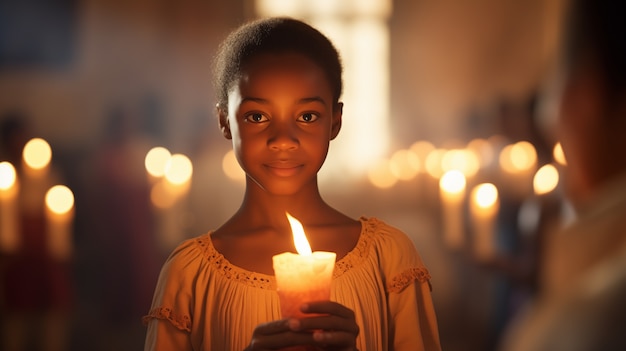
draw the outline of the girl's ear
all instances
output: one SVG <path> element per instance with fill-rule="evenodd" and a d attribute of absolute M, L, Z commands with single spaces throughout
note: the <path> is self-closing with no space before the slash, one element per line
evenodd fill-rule
<path fill-rule="evenodd" d="M 218 103 L 216 106 L 216 111 L 218 115 L 218 121 L 220 129 L 222 132 L 223 136 L 227 139 L 232 139 L 232 136 L 228 119 L 228 113 L 226 108 L 220 104 Z"/>
<path fill-rule="evenodd" d="M 333 115 L 331 129 L 331 137 L 330 139 L 332 140 L 336 138 L 341 128 L 342 123 L 342 119 L 343 103 L 341 102 L 337 102 L 339 103 L 336 103 L 333 111 Z"/>

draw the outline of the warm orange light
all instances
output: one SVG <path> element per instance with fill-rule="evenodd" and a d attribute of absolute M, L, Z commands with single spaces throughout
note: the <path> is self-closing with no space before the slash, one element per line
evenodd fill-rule
<path fill-rule="evenodd" d="M 307 239 L 302 225 L 297 219 L 293 217 L 288 213 L 286 213 L 292 232 L 294 243 L 298 254 L 305 256 L 312 256 L 312 251 L 310 245 Z"/>
<path fill-rule="evenodd" d="M 148 173 L 153 176 L 159 178 L 164 176 L 167 164 L 170 160 L 172 155 L 169 150 L 163 147 L 154 147 L 146 153 L 145 162 L 145 166 Z"/>
<path fill-rule="evenodd" d="M 467 150 L 468 150 L 474 153 L 478 161 L 478 168 L 482 168 L 486 167 L 490 165 L 494 162 L 495 155 L 494 148 L 491 142 L 485 139 L 477 138 L 470 141 L 467 145 Z"/>
<path fill-rule="evenodd" d="M 428 153 L 425 159 L 425 167 L 427 172 L 431 177 L 435 178 L 439 178 L 443 174 L 442 165 L 442 159 L 446 151 L 447 150 L 441 149 L 434 149 Z"/>
<path fill-rule="evenodd" d="M 558 171 L 554 165 L 550 164 L 546 164 L 539 169 L 536 173 L 533 180 L 533 185 L 535 194 L 540 195 L 548 193 L 554 190 L 558 184 L 559 180 L 559 176 Z"/>
<path fill-rule="evenodd" d="M 45 197 L 45 201 L 46 205 L 53 213 L 61 215 L 68 213 L 72 209 L 74 205 L 74 196 L 71 190 L 67 187 L 63 185 L 56 185 L 51 188 L 47 192 Z"/>
<path fill-rule="evenodd" d="M 472 199 L 476 204 L 480 208 L 486 209 L 492 207 L 497 203 L 498 199 L 498 193 L 497 189 L 494 184 L 488 183 L 484 183 L 476 186 L 472 192 Z"/>
<path fill-rule="evenodd" d="M 557 142 L 554 147 L 553 150 L 553 157 L 555 161 L 561 165 L 566 166 L 567 162 L 560 142 Z"/>
<path fill-rule="evenodd" d="M 237 180 L 245 180 L 245 173 L 241 168 L 236 158 L 234 151 L 231 148 L 224 156 L 222 160 L 222 168 L 224 172 L 230 179 Z"/>
<path fill-rule="evenodd" d="M 464 175 L 468 176 L 472 176 L 476 174 L 478 170 L 479 166 L 479 162 L 477 157 L 475 153 L 471 151 L 462 149 L 453 149 L 445 152 L 441 160 L 441 167 L 444 172 L 455 169 L 461 171 Z"/>
<path fill-rule="evenodd" d="M 191 162 L 189 158 L 182 154 L 174 154 L 167 163 L 165 171 L 165 178 L 171 183 L 175 185 L 180 185 L 184 184 L 190 180 L 192 176 L 193 171 L 193 167 Z"/>
<path fill-rule="evenodd" d="M 15 185 L 17 177 L 16 175 L 16 171 L 14 167 L 10 162 L 5 161 L 0 163 L 0 190 L 9 190 Z"/>
<path fill-rule="evenodd" d="M 44 139 L 38 138 L 33 138 L 27 142 L 23 150 L 23 157 L 24 161 L 28 167 L 32 168 L 37 170 L 42 169 L 49 165 L 51 159 L 52 153 L 50 145 Z"/>
<path fill-rule="evenodd" d="M 527 141 L 522 141 L 505 146 L 501 151 L 499 160 L 502 168 L 506 171 L 512 173 L 531 169 L 536 164 L 537 156 L 535 147 Z"/>
<path fill-rule="evenodd" d="M 420 166 L 419 157 L 414 153 L 407 150 L 402 149 L 395 152 L 392 156 L 389 162 L 390 170 L 395 177 L 401 180 L 409 180 L 415 177 L 419 170 Z"/>
<path fill-rule="evenodd" d="M 413 143 L 410 147 L 410 149 L 414 152 L 421 158 L 427 157 L 428 153 L 429 153 L 435 149 L 435 147 L 431 142 L 423 140 L 421 140 Z"/>
<path fill-rule="evenodd" d="M 175 204 L 176 200 L 176 194 L 170 185 L 169 188 L 166 183 L 162 182 L 158 182 L 152 186 L 150 194 L 150 198 L 152 202 L 157 208 L 164 209 L 171 207 Z"/>
<path fill-rule="evenodd" d="M 442 190 L 448 193 L 454 194 L 458 194 L 464 191 L 466 186 L 466 179 L 462 172 L 458 170 L 447 171 L 440 179 L 440 186 Z"/>
<path fill-rule="evenodd" d="M 368 171 L 368 178 L 373 185 L 379 188 L 389 188 L 396 184 L 397 180 L 392 171 L 388 160 L 380 160 L 372 165 Z"/>

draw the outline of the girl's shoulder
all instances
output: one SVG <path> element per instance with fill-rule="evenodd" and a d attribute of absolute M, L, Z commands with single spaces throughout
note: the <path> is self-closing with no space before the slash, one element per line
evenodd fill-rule
<path fill-rule="evenodd" d="M 186 239 L 175 247 L 170 254 L 165 263 L 164 268 L 171 270 L 178 270 L 187 267 L 196 267 L 202 264 L 202 261 L 210 260 L 214 256 L 212 246 L 210 240 L 210 231 L 201 235 L 191 238 Z"/>
<path fill-rule="evenodd" d="M 242 283 L 247 286 L 265 289 L 269 289 L 273 288 L 274 284 L 273 278 L 267 275 L 247 270 L 233 264 L 218 251 L 213 244 L 212 239 L 213 232 L 211 231 L 199 236 L 188 239 L 180 243 L 168 258 L 164 266 L 164 269 L 170 277 L 179 275 L 179 279 L 190 279 L 195 281 L 199 275 L 207 278 L 212 276 L 221 281 L 226 281 Z"/>
<path fill-rule="evenodd" d="M 362 224 L 362 235 L 369 238 L 378 244 L 391 247 L 398 246 L 406 247 L 404 246 L 414 247 L 414 244 L 407 234 L 402 230 L 376 217 L 371 217 L 361 216 L 360 220 Z"/>
<path fill-rule="evenodd" d="M 402 230 L 376 217 L 367 217 L 363 216 L 360 218 L 363 227 L 362 231 L 363 241 L 367 242 L 369 247 L 371 245 L 384 262 L 393 262 L 398 265 L 403 266 L 414 266 L 416 265 L 423 266 L 422 260 L 413 240 Z"/>
<path fill-rule="evenodd" d="M 363 224 L 363 241 L 367 242 L 368 250 L 372 256 L 376 258 L 379 268 L 383 273 L 387 280 L 386 285 L 387 290 L 391 292 L 396 292 L 401 291 L 413 281 L 418 281 L 421 283 L 429 283 L 430 279 L 430 274 L 421 257 L 413 241 L 404 231 L 377 218 L 372 218 L 360 217 Z"/>

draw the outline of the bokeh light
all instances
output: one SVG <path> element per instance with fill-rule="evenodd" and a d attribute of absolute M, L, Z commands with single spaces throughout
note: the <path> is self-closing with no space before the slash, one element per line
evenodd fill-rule
<path fill-rule="evenodd" d="M 431 177 L 435 178 L 439 178 L 443 174 L 442 165 L 442 159 L 445 153 L 445 149 L 434 149 L 430 152 L 429 152 L 425 159 L 425 168 L 427 172 Z"/>
<path fill-rule="evenodd" d="M 435 151 L 435 147 L 430 141 L 420 140 L 413 143 L 408 149 L 417 156 L 420 163 L 419 172 L 426 172 L 426 168 L 425 163 L 428 156 L 434 149 Z"/>
<path fill-rule="evenodd" d="M 47 191 L 45 198 L 45 202 L 48 209 L 54 213 L 61 215 L 69 212 L 73 208 L 74 204 L 74 196 L 71 190 L 67 186 L 61 185 L 56 185 L 51 188 Z"/>
<path fill-rule="evenodd" d="M 478 207 L 483 208 L 487 208 L 491 207 L 497 203 L 498 197 L 498 191 L 495 185 L 491 183 L 483 183 L 478 185 L 473 189 L 472 194 L 472 200 Z"/>
<path fill-rule="evenodd" d="M 537 158 L 536 148 L 530 143 L 526 141 L 521 141 L 516 143 L 507 145 L 501 150 L 499 159 L 501 166 L 504 170 L 510 173 L 514 173 L 531 169 L 536 164 Z"/>
<path fill-rule="evenodd" d="M 148 173 L 153 176 L 158 178 L 163 177 L 165 173 L 166 167 L 172 156 L 169 150 L 163 147 L 154 147 L 146 153 L 145 162 L 145 166 Z"/>
<path fill-rule="evenodd" d="M 444 172 L 451 170 L 457 170 L 461 171 L 464 175 L 468 177 L 472 176 L 476 174 L 479 168 L 479 162 L 477 156 L 472 152 L 468 150 L 462 149 L 453 149 L 445 152 L 441 160 L 441 167 Z"/>
<path fill-rule="evenodd" d="M 450 170 L 443 174 L 440 180 L 440 188 L 447 193 L 456 194 L 460 193 L 465 190 L 466 184 L 466 179 L 462 172 L 458 170 Z"/>
<path fill-rule="evenodd" d="M 16 181 L 16 171 L 13 165 L 10 162 L 4 161 L 0 163 L 0 190 L 7 190 L 11 188 L 15 185 Z"/>
<path fill-rule="evenodd" d="M 495 152 L 494 147 L 490 141 L 486 139 L 480 138 L 476 138 L 467 143 L 467 149 L 475 154 L 477 158 L 479 168 L 485 168 L 489 166 L 494 163 L 495 157 Z"/>
<path fill-rule="evenodd" d="M 385 189 L 391 187 L 396 184 L 397 180 L 390 168 L 389 161 L 384 159 L 381 159 L 372 165 L 368 172 L 368 178 L 373 185 L 379 188 Z"/>
<path fill-rule="evenodd" d="M 562 146 L 560 142 L 557 142 L 554 147 L 553 150 L 553 157 L 556 162 L 561 165 L 565 166 L 568 164 L 567 163 L 564 152 L 563 151 Z"/>
<path fill-rule="evenodd" d="M 546 164 L 539 169 L 536 173 L 533 179 L 533 186 L 535 194 L 540 195 L 548 193 L 554 190 L 558 184 L 559 180 L 559 175 L 558 171 L 554 165 L 550 164 Z"/>
<path fill-rule="evenodd" d="M 410 180 L 414 178 L 417 174 L 420 168 L 420 161 L 418 155 L 406 149 L 402 149 L 395 152 L 390 158 L 389 163 L 390 170 L 395 177 L 401 180 Z"/>
<path fill-rule="evenodd" d="M 181 185 L 187 183 L 191 179 L 193 171 L 193 167 L 191 162 L 189 158 L 182 154 L 173 154 L 170 159 L 167 163 L 164 176 L 167 181 L 175 185 Z"/>
<path fill-rule="evenodd" d="M 245 173 L 240 166 L 236 158 L 234 151 L 232 149 L 227 151 L 222 160 L 222 168 L 227 177 L 234 180 L 243 181 L 245 178 Z"/>
<path fill-rule="evenodd" d="M 23 150 L 23 158 L 27 166 L 33 169 L 37 170 L 42 169 L 49 165 L 51 160 L 52 154 L 51 148 L 49 144 L 44 139 L 40 138 L 33 138 L 26 143 Z"/>

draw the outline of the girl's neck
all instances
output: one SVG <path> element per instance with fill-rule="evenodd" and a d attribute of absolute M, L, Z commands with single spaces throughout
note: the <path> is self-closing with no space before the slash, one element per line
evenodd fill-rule
<path fill-rule="evenodd" d="M 287 225 L 286 211 L 287 212 L 302 222 L 306 223 L 314 221 L 333 209 L 323 200 L 319 192 L 315 190 L 304 191 L 293 195 L 284 196 L 280 195 L 272 195 L 262 191 L 247 191 L 238 212 L 239 215 L 243 215 L 255 222 L 265 223 L 269 224 L 274 223 L 278 225 Z"/>

